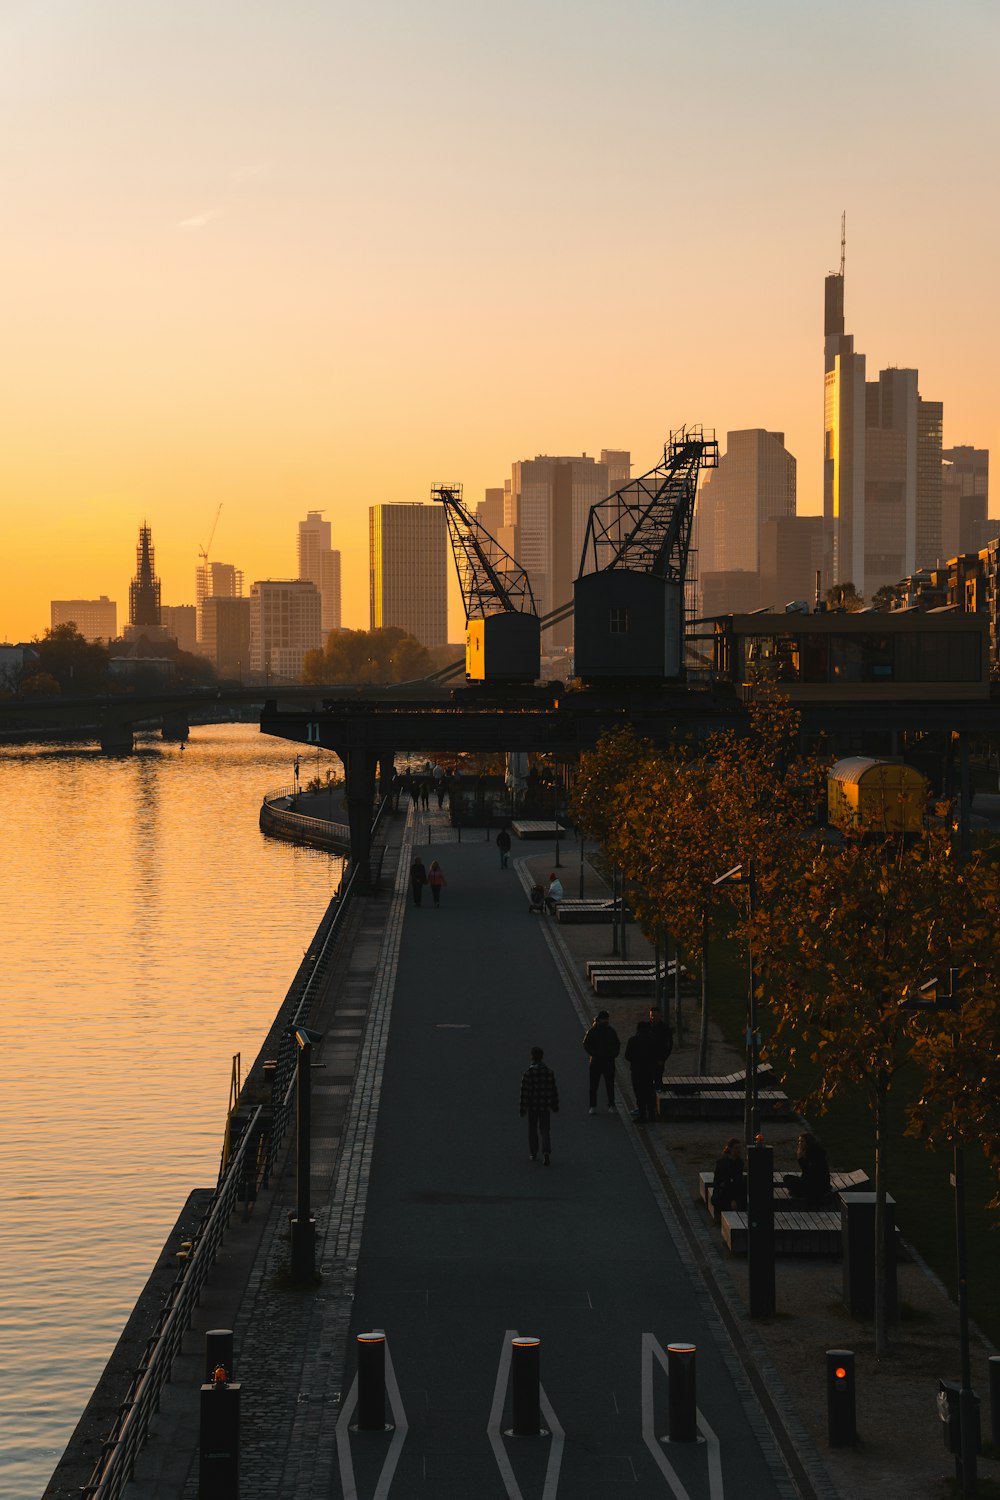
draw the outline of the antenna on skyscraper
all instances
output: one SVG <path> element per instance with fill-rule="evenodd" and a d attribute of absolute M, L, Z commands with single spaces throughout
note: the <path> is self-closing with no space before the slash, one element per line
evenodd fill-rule
<path fill-rule="evenodd" d="M 842 213 L 841 236 L 841 245 L 840 276 L 843 279 L 845 271 L 846 245 L 846 209 Z"/>

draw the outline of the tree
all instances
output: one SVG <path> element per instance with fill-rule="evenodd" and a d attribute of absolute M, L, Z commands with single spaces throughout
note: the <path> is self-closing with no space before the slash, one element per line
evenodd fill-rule
<path fill-rule="evenodd" d="M 873 608 L 879 611 L 888 612 L 904 604 L 907 596 L 907 589 L 903 583 L 892 585 L 886 584 L 881 586 L 873 595 L 871 603 Z"/>
<path fill-rule="evenodd" d="M 38 660 L 37 672 L 55 680 L 59 691 L 76 696 L 106 692 L 109 654 L 104 642 L 88 642 L 71 621 L 46 630 L 43 638 L 35 644 Z"/>
<path fill-rule="evenodd" d="M 828 607 L 832 609 L 843 609 L 849 612 L 855 612 L 861 609 L 864 605 L 863 597 L 859 594 L 853 582 L 836 583 L 826 590 L 825 597 Z"/>
<path fill-rule="evenodd" d="M 786 1055 L 792 1060 L 799 1036 L 821 1073 L 806 1102 L 822 1109 L 840 1092 L 863 1090 L 868 1096 L 875 1122 L 876 1194 L 876 1250 L 875 1345 L 877 1358 L 887 1350 L 887 1315 L 885 1291 L 886 1106 L 889 1090 L 911 1047 L 908 1016 L 898 1006 L 904 992 L 929 972 L 948 964 L 962 923 L 962 895 L 947 831 L 932 830 L 917 844 L 899 837 L 876 840 L 852 839 L 820 849 L 800 878 L 775 887 L 772 900 L 762 905 L 755 922 L 757 943 L 782 981 L 772 991 L 771 1008 L 778 1019 L 775 1036 L 786 1043 Z"/>
<path fill-rule="evenodd" d="M 430 652 L 414 638 L 398 627 L 388 627 L 372 631 L 343 630 L 330 632 L 324 649 L 307 652 L 304 661 L 303 682 L 321 684 L 348 683 L 357 685 L 399 683 L 421 678 L 433 670 Z"/>

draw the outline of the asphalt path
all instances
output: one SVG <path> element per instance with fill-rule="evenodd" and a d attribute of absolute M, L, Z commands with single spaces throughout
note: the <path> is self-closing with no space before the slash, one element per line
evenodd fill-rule
<path fill-rule="evenodd" d="M 426 861 L 439 856 L 448 882 L 440 909 L 407 901 L 351 1330 L 385 1329 L 389 1358 L 389 1433 L 343 1435 L 341 1493 L 384 1500 L 460 1497 L 593 1500 L 617 1492 L 692 1500 L 776 1496 L 776 1481 L 677 1249 L 670 1216 L 654 1195 L 626 1125 L 612 1114 L 589 1115 L 581 1025 L 546 940 L 544 920 L 531 916 L 515 869 L 501 871 L 492 845 L 449 845 L 422 851 Z M 561 1092 L 550 1167 L 529 1160 L 526 1125 L 518 1113 L 520 1079 L 533 1045 L 542 1045 Z M 541 1338 L 542 1423 L 550 1436 L 510 1437 L 509 1340 L 516 1333 Z M 667 1344 L 695 1344 L 701 1441 L 668 1444 Z"/>

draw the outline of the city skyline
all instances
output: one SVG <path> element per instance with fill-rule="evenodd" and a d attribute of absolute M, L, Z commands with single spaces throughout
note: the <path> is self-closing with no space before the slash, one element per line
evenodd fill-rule
<path fill-rule="evenodd" d="M 831 29 L 826 12 L 786 0 L 700 9 L 635 0 L 624 11 L 512 5 L 501 22 L 437 0 L 418 14 L 390 5 L 390 20 L 224 1 L 210 11 L 68 0 L 4 17 L 0 118 L 18 149 L 6 191 L 5 442 L 0 462 L 6 521 L 0 579 L 0 639 L 42 634 L 52 599 L 108 596 L 124 608 L 136 525 L 146 518 L 156 535 L 164 601 L 184 603 L 218 504 L 225 505 L 213 548 L 252 580 L 296 574 L 295 523 L 310 510 L 323 511 L 344 561 L 344 625 L 364 629 L 368 615 L 367 518 L 370 504 L 422 502 L 441 473 L 462 481 L 470 498 L 502 483 L 519 457 L 630 448 L 637 473 L 656 461 L 670 429 L 693 421 L 724 430 L 779 429 L 798 464 L 799 514 L 822 510 L 822 409 L 816 386 L 823 311 L 816 287 L 838 263 L 840 214 L 846 208 L 852 321 L 876 367 L 914 368 L 945 412 L 944 446 L 1000 447 L 993 350 L 997 332 L 992 255 L 996 211 L 987 192 L 999 141 L 990 99 L 1000 37 L 996 7 L 963 0 L 946 13 L 924 1 L 843 4 Z M 976 204 L 973 225 L 957 232 L 954 203 Z M 449 636 L 461 626 L 452 571 Z M 700 183 L 697 214 L 686 209 L 692 173 Z M 505 215 L 525 225 L 525 235 L 504 232 Z"/>

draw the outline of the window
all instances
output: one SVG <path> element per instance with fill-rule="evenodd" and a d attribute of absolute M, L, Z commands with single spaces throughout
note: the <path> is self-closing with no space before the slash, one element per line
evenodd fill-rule
<path fill-rule="evenodd" d="M 628 608 L 621 606 L 613 606 L 610 610 L 610 634 L 623 634 L 628 632 L 629 628 Z"/>

